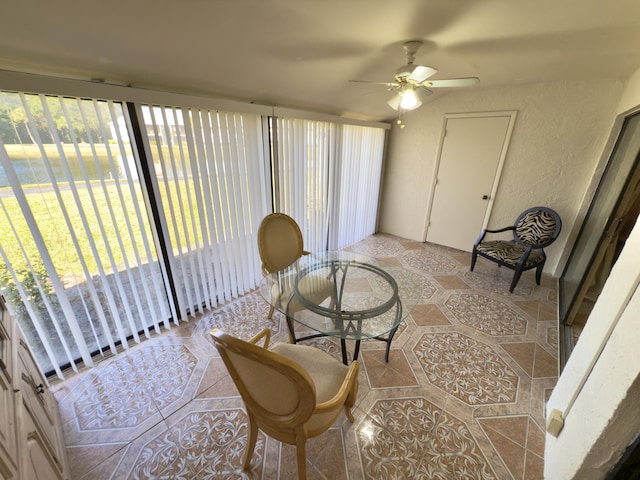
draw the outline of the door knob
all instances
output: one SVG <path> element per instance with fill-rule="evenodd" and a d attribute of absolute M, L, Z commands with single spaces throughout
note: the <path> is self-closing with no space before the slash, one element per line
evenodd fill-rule
<path fill-rule="evenodd" d="M 483 194 L 482 199 L 485 200 L 489 199 L 489 196 L 488 195 L 484 195 Z"/>

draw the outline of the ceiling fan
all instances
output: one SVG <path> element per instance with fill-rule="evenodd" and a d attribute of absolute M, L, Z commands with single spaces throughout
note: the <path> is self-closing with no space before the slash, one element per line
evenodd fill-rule
<path fill-rule="evenodd" d="M 352 82 L 371 83 L 386 85 L 389 91 L 397 92 L 387 103 L 395 110 L 413 110 L 422 105 L 422 99 L 433 93 L 429 88 L 463 87 L 476 85 L 480 79 L 475 77 L 430 80 L 428 79 L 439 71 L 431 66 L 414 65 L 415 55 L 423 42 L 418 40 L 406 41 L 402 46 L 407 58 L 407 64 L 398 68 L 395 73 L 393 82 L 376 82 L 352 80 Z"/>

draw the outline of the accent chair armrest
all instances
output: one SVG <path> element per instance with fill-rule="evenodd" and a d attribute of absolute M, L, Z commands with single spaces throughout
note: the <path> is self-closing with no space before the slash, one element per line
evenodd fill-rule
<path fill-rule="evenodd" d="M 483 230 L 478 238 L 475 243 L 475 246 L 479 245 L 484 239 L 487 233 L 498 233 L 508 231 L 513 231 L 515 230 L 515 226 L 510 226 L 499 229 L 487 229 Z"/>
<path fill-rule="evenodd" d="M 340 388 L 333 398 L 321 403 L 317 404 L 314 411 L 314 414 L 322 413 L 332 411 L 346 404 L 350 406 L 349 403 L 352 404 L 355 399 L 355 395 L 357 392 L 353 390 L 357 388 L 357 378 L 360 366 L 360 362 L 356 360 L 352 362 Z M 347 408 L 346 412 L 349 419 L 353 424 L 354 420 L 349 408 Z M 349 396 L 351 396 L 351 402 L 346 401 Z"/>
<path fill-rule="evenodd" d="M 271 336 L 271 330 L 267 328 L 265 328 L 249 340 L 248 339 L 248 343 L 254 344 L 258 344 L 257 343 L 260 339 L 265 338 L 264 343 L 262 346 L 264 348 L 268 348 Z"/>
<path fill-rule="evenodd" d="M 490 229 L 486 229 L 485 232 L 490 233 L 498 233 L 512 230 L 511 231 L 515 230 L 515 226 L 512 225 L 512 226 L 505 227 L 500 229 L 494 229 L 496 230 Z"/>

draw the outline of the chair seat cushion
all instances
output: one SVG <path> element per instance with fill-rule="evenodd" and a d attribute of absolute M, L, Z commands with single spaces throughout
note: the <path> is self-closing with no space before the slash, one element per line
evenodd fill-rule
<path fill-rule="evenodd" d="M 348 367 L 338 361 L 325 352 L 314 347 L 296 344 L 276 343 L 270 350 L 289 359 L 297 363 L 305 370 L 313 380 L 316 390 L 316 399 L 317 403 L 321 403 L 334 397 L 340 388 L 348 371 Z"/>
<path fill-rule="evenodd" d="M 316 304 L 320 304 L 327 298 L 331 296 L 334 287 L 332 281 L 323 276 L 310 274 L 302 277 L 298 284 L 298 290 L 301 295 L 309 301 Z M 288 302 L 292 294 L 293 290 L 295 275 L 280 277 L 279 283 L 272 285 L 272 298 L 280 298 L 281 309 L 286 310 Z M 294 299 L 289 309 L 291 313 L 302 309 L 300 302 Z M 280 295 L 279 291 L 283 292 Z"/>
<path fill-rule="evenodd" d="M 276 343 L 271 350 L 299 364 L 309 375 L 313 381 L 316 391 L 316 403 L 322 403 L 331 399 L 336 395 L 343 383 L 349 368 L 326 353 L 314 347 L 296 344 Z M 338 408 L 322 413 L 314 413 L 305 425 L 308 435 L 313 436 L 326 429 L 326 425 L 331 425 L 340 413 L 342 406 Z"/>
<path fill-rule="evenodd" d="M 476 249 L 478 253 L 488 256 L 510 266 L 515 267 L 526 250 L 524 246 L 514 242 L 508 241 L 495 240 L 483 242 L 477 245 Z M 542 263 L 545 258 L 541 252 L 536 250 L 532 250 L 523 268 L 529 268 L 534 267 Z"/>

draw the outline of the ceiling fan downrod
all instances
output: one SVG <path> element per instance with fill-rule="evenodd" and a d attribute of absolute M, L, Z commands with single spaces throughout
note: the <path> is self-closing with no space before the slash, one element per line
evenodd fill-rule
<path fill-rule="evenodd" d="M 404 42 L 402 46 L 404 50 L 407 57 L 407 64 L 412 65 L 415 60 L 415 56 L 418 50 L 421 46 L 423 42 L 418 40 L 414 40 L 410 41 Z"/>

